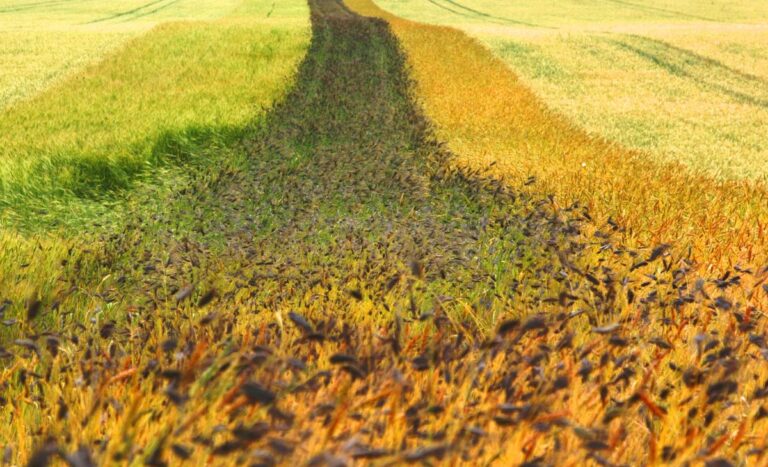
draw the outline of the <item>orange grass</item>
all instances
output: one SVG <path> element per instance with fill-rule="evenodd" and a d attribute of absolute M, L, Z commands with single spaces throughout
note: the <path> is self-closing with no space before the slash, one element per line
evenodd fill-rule
<path fill-rule="evenodd" d="M 405 50 L 417 88 L 417 96 L 427 117 L 435 124 L 437 136 L 457 155 L 456 162 L 472 169 L 489 169 L 495 175 L 515 184 L 534 176 L 537 181 L 526 188 L 537 193 L 553 194 L 564 205 L 576 199 L 586 203 L 599 222 L 610 218 L 627 228 L 625 242 L 633 246 L 670 242 L 682 251 L 690 250 L 692 258 L 707 270 L 721 270 L 735 264 L 764 264 L 768 255 L 765 227 L 768 220 L 768 200 L 764 184 L 742 181 L 722 181 L 689 172 L 680 164 L 661 164 L 650 160 L 645 154 L 629 150 L 590 135 L 547 107 L 507 66 L 480 43 L 454 28 L 421 24 L 399 18 L 381 9 L 369 0 L 347 0 L 347 4 L 358 13 L 387 19 Z"/>

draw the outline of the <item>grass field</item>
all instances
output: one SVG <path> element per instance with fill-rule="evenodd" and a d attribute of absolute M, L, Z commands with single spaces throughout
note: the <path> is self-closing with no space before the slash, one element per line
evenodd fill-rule
<path fill-rule="evenodd" d="M 479 173 L 502 178 L 524 193 L 546 196 L 557 212 L 573 212 L 573 200 L 590 206 L 586 218 L 600 227 L 593 234 L 582 224 L 573 232 L 594 237 L 593 245 L 637 258 L 628 270 L 644 266 L 665 248 L 651 246 L 670 241 L 674 257 L 637 282 L 643 284 L 667 284 L 678 290 L 676 299 L 659 299 L 656 289 L 638 303 L 631 297 L 614 309 L 630 315 L 662 318 L 677 327 L 660 348 L 636 346 L 644 337 L 629 345 L 630 353 L 646 363 L 635 369 L 643 375 L 636 383 L 634 396 L 612 398 L 619 408 L 639 404 L 638 419 L 624 411 L 582 403 L 559 412 L 551 402 L 544 405 L 569 418 L 565 423 L 584 444 L 585 456 L 557 453 L 572 452 L 557 430 L 545 429 L 546 434 L 527 432 L 523 425 L 513 430 L 522 449 L 505 451 L 501 466 L 537 459 L 556 465 L 591 461 L 603 465 L 616 464 L 710 462 L 714 465 L 762 464 L 764 449 L 744 450 L 747 437 L 763 446 L 766 441 L 759 426 L 762 391 L 742 392 L 753 407 L 727 417 L 739 427 L 712 422 L 716 410 L 712 406 L 721 387 L 733 386 L 728 378 L 765 370 L 763 357 L 749 358 L 747 347 L 736 345 L 739 370 L 714 370 L 699 359 L 698 343 L 710 333 L 725 337 L 717 342 L 732 342 L 743 329 L 752 328 L 757 339 L 764 334 L 764 325 L 751 321 L 757 312 L 762 320 L 768 294 L 765 249 L 766 194 L 762 185 L 741 181 L 723 182 L 709 176 L 695 174 L 683 166 L 656 162 L 643 154 L 621 148 L 592 136 L 551 110 L 508 67 L 480 43 L 456 29 L 402 20 L 366 0 L 348 1 L 358 13 L 387 19 L 407 55 L 419 100 L 440 138 L 456 156 L 452 163 Z M 664 314 L 647 307 L 692 304 L 689 292 L 708 283 L 716 286 L 726 297 L 709 306 L 694 306 L 689 312 Z M 710 278 L 686 285 L 674 278 L 663 280 L 657 274 L 676 268 Z M 591 444 L 570 417 L 584 416 L 605 442 Z M 615 271 L 610 260 L 593 259 L 588 263 L 605 267 L 606 279 L 592 284 L 610 283 Z M 659 331 L 659 324 L 633 322 L 633 328 L 646 338 Z M 621 246 L 600 240 L 607 231 L 617 231 Z M 697 390 L 702 364 L 712 379 Z M 590 393 L 572 389 L 567 399 Z M 589 334 L 577 329 L 574 335 L 589 341 Z M 652 253 L 644 260 L 635 248 Z M 622 349 L 629 343 L 621 339 L 613 341 Z M 572 376 L 577 365 L 564 364 Z M 588 373 L 593 365 L 583 362 L 581 368 Z M 633 280 L 618 273 L 623 284 Z M 644 391 L 650 383 L 655 397 Z M 597 301 L 607 296 L 599 291 Z M 715 316 L 726 321 L 708 321 Z M 673 393 L 677 403 L 667 399 Z M 592 334 L 604 331 L 593 327 Z"/>
<path fill-rule="evenodd" d="M 13 103 L 34 96 L 49 86 L 95 62 L 127 41 L 141 34 L 161 22 L 191 20 L 209 20 L 219 18 L 231 12 L 240 2 L 233 0 L 218 1 L 200 0 L 190 0 L 151 2 L 135 0 L 122 1 L 64 0 L 41 1 L 1 0 L 0 5 L 0 58 L 4 66 L 0 72 L 0 111 Z"/>
<path fill-rule="evenodd" d="M 405 18 L 457 27 L 476 37 L 513 68 L 520 78 L 550 106 L 590 132 L 633 149 L 649 152 L 656 160 L 682 162 L 693 170 L 724 178 L 766 179 L 768 150 L 764 135 L 768 120 L 768 8 L 763 2 L 677 2 L 655 1 L 631 2 L 561 2 L 474 0 L 455 2 L 447 0 L 382 0 L 379 5 Z"/>
<path fill-rule="evenodd" d="M 496 55 L 458 29 L 411 22 L 387 13 L 368 0 L 248 0 L 218 19 L 159 23 L 33 97 L 12 104 L 0 117 L 5 147 L 0 251 L 0 450 L 4 462 L 15 465 L 554 465 L 763 465 L 768 457 L 768 256 L 763 231 L 767 194 L 758 183 L 693 174 L 682 165 L 666 164 L 591 135 L 547 107 Z M 102 11 L 83 0 L 60 1 L 71 10 Z"/>
<path fill-rule="evenodd" d="M 260 2 L 257 7 L 244 6 L 236 9 L 234 3 L 194 2 L 187 0 L 168 6 L 180 18 L 193 18 L 192 11 L 204 18 L 222 9 L 229 15 L 216 21 L 167 22 L 132 40 L 129 45 L 48 90 L 15 105 L 0 114 L 0 206 L 4 207 L 6 220 L 26 223 L 60 222 L 63 212 L 56 207 L 65 204 L 68 211 L 79 205 L 83 213 L 101 208 L 101 203 L 91 203 L 114 195 L 165 164 L 182 160 L 195 144 L 225 143 L 235 138 L 259 111 L 259 107 L 271 102 L 278 96 L 285 77 L 296 65 L 295 57 L 306 42 L 306 31 L 295 19 L 296 7 Z M 111 18 L 128 6 L 88 14 L 74 14 L 68 22 Z M 138 22 L 154 15 L 120 15 L 121 21 Z M 88 2 L 73 2 L 86 12 L 92 10 Z M 12 43 L 27 45 L 26 35 Z M 78 8 L 68 7 L 65 12 L 77 12 Z M 34 57 L 21 58 L 35 64 Z M 44 56 L 39 66 L 46 68 Z"/>
<path fill-rule="evenodd" d="M 766 240 L 764 228 L 768 219 L 765 184 L 759 182 L 720 179 L 712 175 L 699 173 L 677 162 L 662 162 L 646 153 L 633 151 L 591 134 L 548 106 L 510 67 L 481 43 L 451 27 L 430 27 L 392 17 L 392 25 L 407 51 L 419 89 L 418 94 L 428 118 L 435 124 L 437 134 L 457 156 L 457 162 L 475 170 L 487 171 L 518 184 L 532 177 L 538 182 L 522 189 L 555 195 L 559 202 L 567 204 L 576 199 L 589 205 L 602 221 L 615 221 L 627 228 L 627 240 L 638 246 L 670 241 L 683 251 L 689 251 L 703 269 L 722 269 L 737 264 L 761 264 L 768 259 L 763 253 Z M 465 112 L 466 102 L 473 102 L 472 112 Z M 386 12 L 373 8 L 374 14 L 386 16 Z"/>
<path fill-rule="evenodd" d="M 206 167 L 221 163 L 236 143 L 285 94 L 309 41 L 308 7 L 301 2 L 281 3 L 263 1 L 209 2 L 182 0 L 168 3 L 163 13 L 143 10 L 116 18 L 116 14 L 149 4 L 145 2 L 7 2 L 0 4 L 1 50 L 12 64 L 20 63 L 27 68 L 3 69 L 15 82 L 1 81 L 0 95 L 24 94 L 0 112 L 3 148 L 0 155 L 0 315 L 5 318 L 0 345 L 5 363 L 8 341 L 15 333 L 12 323 L 30 296 L 46 301 L 72 293 L 60 287 L 70 265 L 77 269 L 78 284 L 98 283 L 107 274 L 99 265 L 110 242 L 102 239 L 115 233 L 136 232 L 129 223 L 156 215 L 168 206 L 162 204 Z M 27 462 L 34 446 L 25 440 L 40 419 L 24 416 L 17 419 L 18 444 L 7 431 L 0 436 L 9 453 Z M 66 313 L 44 324 L 59 328 Z M 85 306 L 81 296 L 71 305 L 76 309 Z M 72 257 L 80 258 L 76 265 L 68 263 Z M 4 365 L 4 374 L 16 371 Z"/>

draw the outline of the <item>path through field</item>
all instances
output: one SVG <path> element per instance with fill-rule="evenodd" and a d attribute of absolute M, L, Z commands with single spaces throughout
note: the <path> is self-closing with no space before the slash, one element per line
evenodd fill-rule
<path fill-rule="evenodd" d="M 92 239 L 94 252 L 75 253 L 63 268 L 60 300 L 24 303 L 26 318 L 7 326 L 12 346 L 0 352 L 9 362 L 0 373 L 4 389 L 0 438 L 13 440 L 8 456 L 20 463 L 63 456 L 74 465 L 141 461 L 154 465 L 190 458 L 193 464 L 308 462 L 312 465 L 340 465 L 357 460 L 396 462 L 446 461 L 511 465 L 540 458 L 559 465 L 567 459 L 639 463 L 651 457 L 697 458 L 702 447 L 714 458 L 721 448 L 698 434 L 715 425 L 727 433 L 754 428 L 751 417 L 766 394 L 763 371 L 733 373 L 734 366 L 759 354 L 748 333 L 765 327 L 762 318 L 738 315 L 743 325 L 725 335 L 707 335 L 708 327 L 734 322 L 740 306 L 706 294 L 709 284 L 692 285 L 684 259 L 670 256 L 664 247 L 639 252 L 622 249 L 610 227 L 591 225 L 587 211 L 576 205 L 560 210 L 550 200 L 519 196 L 482 174 L 456 172 L 413 102 L 403 56 L 385 21 L 358 17 L 336 0 L 312 0 L 313 39 L 292 91 L 237 148 L 228 148 L 210 168 L 189 167 L 189 185 L 146 204 L 160 207 L 150 219 L 145 206 L 118 232 Z M 759 444 L 757 439 L 740 437 L 740 452 Z M 683 341 L 695 337 L 703 356 Z M 649 441 L 660 445 L 651 455 L 645 447 Z"/>

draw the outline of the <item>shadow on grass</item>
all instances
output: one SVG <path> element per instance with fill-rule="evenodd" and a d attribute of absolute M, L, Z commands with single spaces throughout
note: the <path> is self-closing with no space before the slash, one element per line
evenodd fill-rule
<path fill-rule="evenodd" d="M 198 127 L 192 126 L 180 131 L 167 131 L 160 134 L 150 147 L 148 157 L 140 157 L 134 153 L 109 158 L 102 155 L 66 155 L 41 159 L 25 169 L 34 174 L 37 182 L 32 186 L 25 185 L 23 180 L 13 183 L 0 183 L 0 221 L 6 227 L 12 227 L 22 231 L 34 231 L 65 227 L 77 227 L 114 214 L 115 206 L 126 200 L 137 187 L 148 184 L 162 184 L 170 171 L 185 170 L 210 163 L 208 156 L 212 149 L 230 147 L 241 140 L 246 133 L 246 127 L 225 126 L 221 127 Z"/>

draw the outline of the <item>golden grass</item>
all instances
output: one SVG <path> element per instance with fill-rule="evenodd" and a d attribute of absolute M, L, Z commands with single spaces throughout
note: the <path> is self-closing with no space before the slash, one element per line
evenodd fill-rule
<path fill-rule="evenodd" d="M 697 262 L 696 273 L 708 277 L 735 265 L 764 264 L 767 260 L 765 229 L 768 212 L 768 200 L 764 186 L 745 182 L 720 180 L 691 173 L 679 164 L 652 162 L 645 156 L 591 136 L 549 108 L 500 60 L 483 45 L 455 28 L 420 24 L 386 13 L 369 0 L 346 0 L 347 5 L 361 14 L 385 18 L 402 44 L 415 79 L 415 92 L 441 141 L 445 141 L 459 166 L 489 173 L 535 194 L 554 194 L 553 206 L 563 208 L 576 199 L 587 204 L 598 226 L 611 219 L 628 228 L 622 235 L 624 244 L 637 248 L 671 241 L 676 255 L 690 254 Z M 673 395 L 661 410 L 652 397 L 642 402 L 650 411 L 643 417 L 621 413 L 622 421 L 605 422 L 606 458 L 611 462 L 652 465 L 694 459 L 702 463 L 709 455 L 744 459 L 738 451 L 745 438 L 765 446 L 765 431 L 747 406 L 731 406 L 725 416 L 736 424 L 729 429 L 721 425 L 696 424 L 684 407 L 687 400 L 703 400 L 703 391 L 684 388 L 672 365 L 696 367 L 700 364 L 693 343 L 708 331 L 730 340 L 737 325 L 701 306 L 672 316 L 641 304 L 621 301 L 612 308 L 622 322 L 628 320 L 639 342 L 662 331 L 664 319 L 678 323 L 677 331 L 667 335 L 676 348 L 667 353 L 642 344 L 630 350 L 645 372 L 635 397 L 649 397 L 642 389 L 647 384 L 656 389 L 672 388 Z M 565 438 L 554 444 L 546 436 L 526 431 L 525 427 L 514 426 L 492 462 L 508 466 L 535 458 L 539 454 L 556 465 L 579 465 L 578 440 Z M 547 407 L 586 426 L 595 425 L 606 412 L 594 385 L 580 384 L 569 386 L 566 400 Z M 728 296 L 750 313 L 764 314 L 766 299 L 760 288 L 764 275 L 753 281 L 745 276 L 740 284 L 729 289 Z M 758 380 L 766 375 L 762 357 L 744 358 L 737 374 L 759 373 Z M 587 348 L 593 341 L 590 332 L 577 327 L 575 339 Z M 681 446 L 685 454 L 673 460 L 661 452 L 665 446 Z M 570 358 L 560 361 L 565 368 L 577 368 L 578 362 Z M 759 466 L 765 459 L 760 455 L 745 462 Z M 633 280 L 658 280 L 654 273 Z M 761 324 L 754 336 L 766 332 Z M 746 389 L 739 394 L 752 394 L 752 389 Z M 646 322 L 639 318 L 644 314 L 651 320 Z M 602 263 L 595 256 L 592 265 Z"/>
<path fill-rule="evenodd" d="M 736 263 L 761 264 L 767 260 L 765 226 L 768 219 L 768 198 L 762 185 L 736 181 L 724 181 L 689 173 L 682 165 L 654 163 L 644 156 L 591 136 L 548 108 L 504 63 L 476 40 L 453 28 L 425 25 L 401 19 L 385 12 L 367 0 L 350 0 L 349 4 L 358 12 L 387 18 L 406 51 L 417 86 L 417 93 L 427 115 L 435 123 L 437 134 L 457 156 L 457 163 L 476 169 L 490 168 L 491 172 L 514 183 L 537 177 L 530 190 L 553 194 L 564 206 L 576 198 L 588 204 L 602 219 L 611 218 L 629 229 L 627 236 L 633 244 L 672 242 L 682 251 L 689 250 L 706 267 L 718 267 Z"/>
<path fill-rule="evenodd" d="M 383 1 L 382 7 L 409 19 L 458 27 L 481 41 L 510 66 L 524 83 L 528 86 L 552 109 L 564 115 L 590 133 L 647 153 L 659 162 L 682 162 L 693 170 L 724 178 L 765 179 L 768 175 L 768 148 L 764 135 L 768 120 L 768 16 L 764 6 L 748 2 L 715 2 L 699 3 L 677 2 L 672 6 L 663 2 L 564 2 L 556 8 L 549 2 L 500 2 L 493 0 Z"/>

